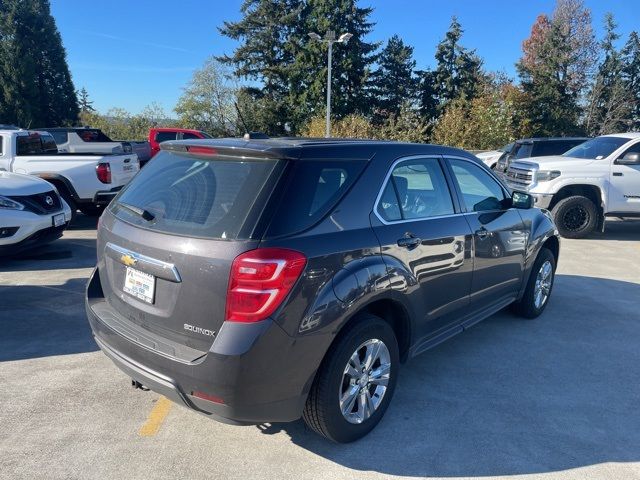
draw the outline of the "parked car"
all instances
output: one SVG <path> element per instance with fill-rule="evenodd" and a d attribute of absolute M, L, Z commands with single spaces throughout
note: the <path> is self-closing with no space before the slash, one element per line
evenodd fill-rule
<path fill-rule="evenodd" d="M 95 215 L 101 213 L 103 208 L 116 194 L 139 170 L 139 163 L 135 154 L 60 154 L 54 139 L 49 133 L 16 129 L 0 130 L 0 170 L 18 173 L 35 175 L 52 183 L 70 207 L 74 215 L 78 207 L 84 214 Z"/>
<path fill-rule="evenodd" d="M 597 229 L 604 231 L 605 217 L 640 217 L 640 133 L 622 133 L 597 137 L 578 145 L 562 155 L 542 157 L 523 161 L 514 161 L 510 166 L 506 176 L 509 185 L 515 189 L 525 190 L 534 195 L 536 206 L 551 210 L 561 235 L 568 238 L 582 238 Z"/>
<path fill-rule="evenodd" d="M 86 127 L 56 127 L 54 128 L 37 128 L 36 131 L 45 131 L 51 134 L 55 139 L 59 152 L 64 153 L 93 153 L 116 154 L 137 154 L 139 163 L 142 167 L 151 157 L 151 152 L 150 145 L 145 141 L 136 141 L 122 140 L 115 141 L 99 129 Z"/>
<path fill-rule="evenodd" d="M 495 170 L 504 173 L 506 172 L 511 161 L 543 156 L 555 155 L 559 155 L 564 153 L 575 146 L 590 139 L 587 137 L 558 137 L 556 138 L 532 138 L 517 140 L 514 144 L 512 150 L 507 154 L 500 157 Z"/>
<path fill-rule="evenodd" d="M 4 256 L 48 243 L 60 237 L 71 220 L 71 209 L 60 196 L 53 185 L 44 180 L 33 176 L 0 171 L 0 255 Z"/>
<path fill-rule="evenodd" d="M 212 138 L 210 135 L 202 131 L 189 129 L 167 127 L 162 128 L 152 128 L 149 132 L 149 141 L 151 148 L 151 157 L 155 156 L 160 150 L 159 144 L 165 141 L 199 139 L 207 139 Z"/>
<path fill-rule="evenodd" d="M 533 206 L 531 195 L 511 192 L 473 154 L 442 146 L 352 140 L 282 139 L 164 141 L 160 152 L 113 201 L 103 214 L 97 236 L 98 263 L 87 285 L 86 310 L 95 339 L 104 353 L 140 387 L 144 386 L 194 410 L 224 422 L 237 424 L 293 421 L 302 416 L 312 429 L 335 442 L 350 442 L 367 434 L 381 419 L 395 390 L 400 362 L 417 355 L 511 304 L 520 315 L 531 319 L 543 313 L 551 293 L 560 246 L 551 217 Z"/>
<path fill-rule="evenodd" d="M 486 151 L 477 153 L 476 155 L 488 168 L 495 169 L 500 158 L 502 156 L 510 153 L 513 148 L 514 143 L 510 143 L 502 147 L 497 150 Z"/>

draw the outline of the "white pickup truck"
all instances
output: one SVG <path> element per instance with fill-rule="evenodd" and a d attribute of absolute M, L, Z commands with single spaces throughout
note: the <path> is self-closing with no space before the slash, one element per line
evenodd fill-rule
<path fill-rule="evenodd" d="M 46 132 L 30 131 L 19 129 L 0 129 L 0 171 L 35 175 L 48 181 L 53 184 L 74 213 L 78 208 L 85 214 L 98 215 L 117 193 L 139 170 L 139 163 L 136 154 L 60 154 L 52 136 Z"/>
<path fill-rule="evenodd" d="M 568 238 L 583 238 L 596 229 L 604 231 L 605 217 L 640 218 L 640 133 L 622 133 L 597 137 L 573 148 L 562 155 L 541 157 L 513 161 L 507 170 L 506 179 L 511 189 L 526 191 L 535 197 L 535 206 L 551 210 L 561 235 Z"/>

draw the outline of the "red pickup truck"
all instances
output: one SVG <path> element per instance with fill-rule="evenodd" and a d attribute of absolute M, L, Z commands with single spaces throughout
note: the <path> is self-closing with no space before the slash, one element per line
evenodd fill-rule
<path fill-rule="evenodd" d="M 159 144 L 162 142 L 171 140 L 194 139 L 198 139 L 213 138 L 208 134 L 198 130 L 185 129 L 179 128 L 152 128 L 149 132 L 149 142 L 151 146 L 151 158 L 160 150 Z"/>

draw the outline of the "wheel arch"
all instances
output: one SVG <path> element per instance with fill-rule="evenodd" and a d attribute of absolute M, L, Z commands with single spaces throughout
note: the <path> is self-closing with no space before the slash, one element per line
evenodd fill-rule
<path fill-rule="evenodd" d="M 548 209 L 551 210 L 557 205 L 557 203 L 566 198 L 573 196 L 583 196 L 590 199 L 595 205 L 601 215 L 603 216 L 605 200 L 604 192 L 600 186 L 593 184 L 577 184 L 573 185 L 565 185 L 554 195 Z"/>

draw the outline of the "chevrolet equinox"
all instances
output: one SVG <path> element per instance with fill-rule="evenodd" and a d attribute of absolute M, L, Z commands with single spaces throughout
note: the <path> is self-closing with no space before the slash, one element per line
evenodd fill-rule
<path fill-rule="evenodd" d="M 86 290 L 86 309 L 95 340 L 104 353 L 141 388 L 150 389 L 186 407 L 226 423 L 247 424 L 294 421 L 302 416 L 311 429 L 335 442 L 349 442 L 365 436 L 380 421 L 393 397 L 400 364 L 510 305 L 518 315 L 531 319 L 541 314 L 549 301 L 559 252 L 558 234 L 548 212 L 533 207 L 532 198 L 524 192 L 511 192 L 476 157 L 462 150 L 439 146 L 386 142 L 322 139 L 248 139 L 174 141 L 163 143 L 161 152 L 117 195 L 100 219 L 97 244 L 98 262 Z"/>

